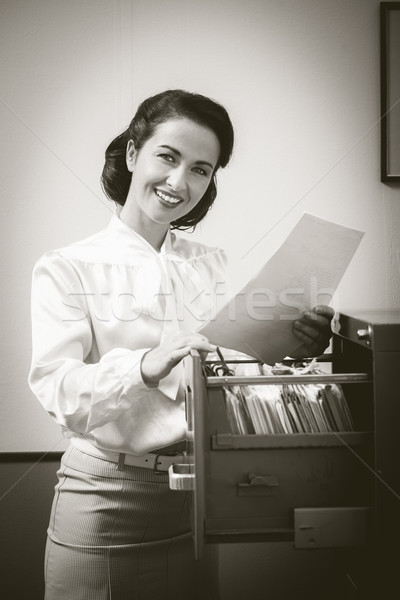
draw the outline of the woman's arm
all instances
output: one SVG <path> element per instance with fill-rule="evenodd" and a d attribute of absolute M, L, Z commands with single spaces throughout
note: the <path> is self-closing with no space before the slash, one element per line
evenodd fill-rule
<path fill-rule="evenodd" d="M 30 387 L 44 407 L 59 424 L 75 432 L 87 433 L 117 418 L 126 410 L 134 410 L 136 404 L 141 403 L 148 393 L 155 393 L 146 386 L 141 374 L 140 365 L 143 356 L 150 348 L 135 350 L 117 347 L 106 353 L 94 364 L 84 363 L 92 349 L 93 335 L 86 299 L 91 290 L 84 290 L 78 274 L 70 263 L 57 253 L 52 252 L 43 256 L 35 265 L 32 282 L 32 334 L 33 350 L 29 381 Z M 160 384 L 159 391 L 164 392 L 163 385 L 168 383 L 168 378 Z"/>

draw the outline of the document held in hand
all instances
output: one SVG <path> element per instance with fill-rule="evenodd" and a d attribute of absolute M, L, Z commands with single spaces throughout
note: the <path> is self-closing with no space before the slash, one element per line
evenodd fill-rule
<path fill-rule="evenodd" d="M 256 275 L 207 323 L 201 329 L 201 333 L 205 335 L 211 343 L 247 354 L 268 364 L 273 364 L 294 352 L 302 345 L 292 332 L 292 321 L 317 304 L 329 304 L 335 291 L 345 272 L 364 234 L 363 232 L 333 223 L 315 216 L 305 213 L 281 246 Z"/>

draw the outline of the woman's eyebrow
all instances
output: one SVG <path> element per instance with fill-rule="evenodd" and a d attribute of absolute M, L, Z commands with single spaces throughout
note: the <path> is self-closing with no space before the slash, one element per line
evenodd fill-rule
<path fill-rule="evenodd" d="M 181 153 L 176 149 L 168 145 L 159 145 L 160 148 L 164 148 L 168 149 L 180 157 L 181 155 Z M 196 164 L 201 164 L 209 166 L 212 169 L 214 169 L 214 166 L 210 163 L 207 161 L 201 160 L 199 160 L 194 163 Z"/>

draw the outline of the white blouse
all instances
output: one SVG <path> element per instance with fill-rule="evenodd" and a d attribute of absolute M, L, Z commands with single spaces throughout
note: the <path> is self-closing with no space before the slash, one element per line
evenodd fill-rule
<path fill-rule="evenodd" d="M 182 363 L 174 368 L 168 376 L 161 380 L 158 388 L 147 388 L 141 377 L 140 365 L 143 353 L 161 342 L 163 337 L 178 328 L 193 331 L 210 318 L 226 295 L 226 257 L 222 250 L 185 240 L 169 230 L 159 253 L 143 238 L 114 215 L 105 229 L 84 240 L 44 254 L 34 266 L 32 286 L 32 324 L 33 350 L 29 381 L 32 390 L 47 411 L 62 427 L 65 437 L 84 438 L 97 448 L 132 454 L 141 454 L 185 439 L 186 431 L 184 399 L 182 391 Z"/>

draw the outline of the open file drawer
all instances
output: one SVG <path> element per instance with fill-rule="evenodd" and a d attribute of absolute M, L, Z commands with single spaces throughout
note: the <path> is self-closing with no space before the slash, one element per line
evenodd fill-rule
<path fill-rule="evenodd" d="M 397 428 L 400 421 L 399 402 L 393 397 L 394 383 L 399 367 L 400 320 L 398 315 L 380 315 L 375 313 L 371 316 L 340 315 L 335 324 L 332 360 L 333 375 L 311 376 L 313 380 L 341 383 L 353 416 L 356 431 L 312 434 L 231 435 L 225 408 L 222 386 L 230 383 L 255 385 L 267 382 L 265 377 L 247 378 L 204 377 L 199 356 L 194 352 L 187 364 L 187 417 L 190 438 L 188 464 L 183 467 L 175 466 L 173 487 L 193 485 L 194 516 L 193 525 L 197 557 L 201 557 L 204 542 L 293 540 L 296 548 L 311 548 L 366 545 L 384 556 L 399 531 L 397 524 L 399 513 L 399 471 L 396 466 Z M 301 382 L 306 383 L 307 377 L 301 375 Z M 180 469 L 185 471 L 180 481 Z"/>
<path fill-rule="evenodd" d="M 189 449 L 189 459 L 193 466 L 194 500 L 194 530 L 197 555 L 201 557 L 204 542 L 260 541 L 280 541 L 293 539 L 299 547 L 321 547 L 365 543 L 370 509 L 373 505 L 373 481 L 363 466 L 372 462 L 372 433 L 364 431 L 318 434 L 232 435 L 229 431 L 222 386 L 229 384 L 265 384 L 269 378 L 204 377 L 199 356 L 194 352 L 188 366 L 187 401 L 189 430 L 193 437 Z M 367 373 L 350 377 L 346 375 L 335 380 L 368 381 Z M 175 473 L 179 474 L 180 466 L 175 466 Z M 319 382 L 325 376 L 318 376 Z M 303 375 L 302 382 L 308 379 Z"/>

